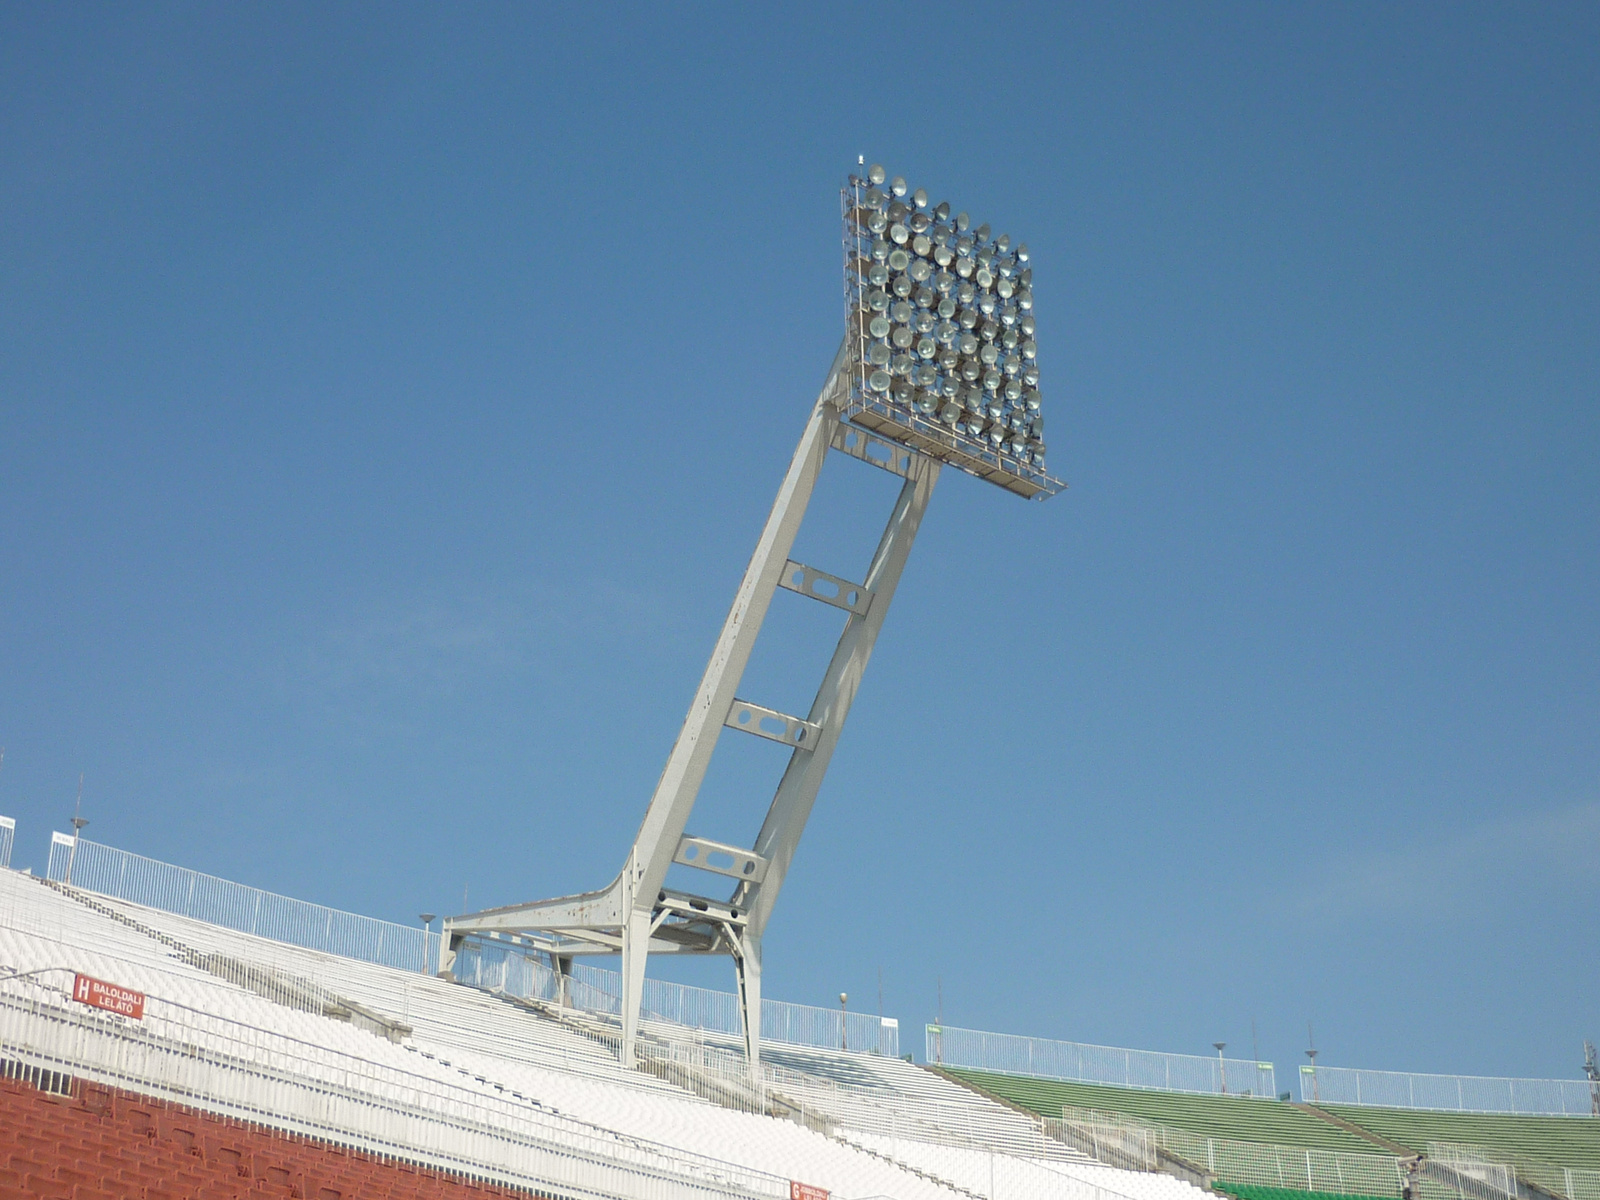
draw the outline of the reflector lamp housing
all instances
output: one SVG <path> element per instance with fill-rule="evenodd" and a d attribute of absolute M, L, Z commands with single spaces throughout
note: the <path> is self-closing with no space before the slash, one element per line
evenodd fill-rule
<path fill-rule="evenodd" d="M 897 176 L 887 186 L 885 169 L 875 164 L 862 175 L 851 175 L 842 191 L 849 387 L 840 393 L 840 412 L 846 420 L 1028 498 L 1047 498 L 1065 486 L 1048 473 L 1035 329 L 1031 255 L 1027 246 L 982 224 L 973 230 L 967 212 L 953 214 L 948 202 L 930 206 L 928 193 Z"/>

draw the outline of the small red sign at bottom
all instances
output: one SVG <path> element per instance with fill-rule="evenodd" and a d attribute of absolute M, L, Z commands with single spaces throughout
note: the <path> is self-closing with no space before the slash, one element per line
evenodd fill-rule
<path fill-rule="evenodd" d="M 790 1200 L 829 1200 L 829 1190 L 791 1180 L 790 1191 Z"/>
<path fill-rule="evenodd" d="M 142 1019 L 146 998 L 145 994 L 128 989 L 82 974 L 76 974 L 74 980 L 73 999 L 81 1003 L 135 1019 Z"/>

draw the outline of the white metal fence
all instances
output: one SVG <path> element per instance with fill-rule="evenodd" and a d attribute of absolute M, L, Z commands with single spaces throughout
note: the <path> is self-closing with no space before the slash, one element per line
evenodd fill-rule
<path fill-rule="evenodd" d="M 786 1178 L 617 1133 L 517 1101 L 382 1064 L 150 996 L 139 1024 L 72 1004 L 67 995 L 72 973 L 64 968 L 0 978 L 0 1051 L 7 1059 L 172 1099 L 268 1126 L 322 1137 L 371 1150 L 591 1200 L 783 1200 L 790 1190 Z"/>
<path fill-rule="evenodd" d="M 1134 1050 L 930 1025 L 926 1032 L 926 1056 L 929 1063 L 1006 1073 L 1144 1089 L 1200 1093 L 1219 1093 L 1270 1098 L 1276 1096 L 1273 1064 L 1246 1060 Z"/>
<path fill-rule="evenodd" d="M 0 869 L 9 868 L 14 840 L 15 828 L 15 818 L 0 815 Z"/>
<path fill-rule="evenodd" d="M 366 917 L 291 898 L 59 833 L 54 832 L 46 875 L 52 880 L 246 933 L 346 957 L 405 970 L 427 971 L 437 962 L 440 936 L 420 928 Z"/>
<path fill-rule="evenodd" d="M 51 880 L 239 931 L 314 950 L 406 970 L 429 972 L 439 959 L 440 934 L 286 897 L 57 832 L 53 836 L 46 876 Z M 762 1040 L 899 1056 L 898 1023 L 895 1019 L 773 1000 L 762 1001 Z M 453 968 L 458 979 L 475 986 L 504 990 L 512 995 L 555 1001 L 560 980 L 546 965 L 516 950 L 488 943 L 467 945 Z M 646 978 L 644 1004 L 646 1017 L 730 1034 L 741 1031 L 735 994 Z M 585 1011 L 614 1015 L 620 1012 L 620 973 L 579 964 L 574 969 L 567 1002 Z"/>
<path fill-rule="evenodd" d="M 1122 1115 L 1064 1105 L 1060 1122 L 1046 1125 L 1067 1143 L 1132 1169 L 1160 1170 L 1160 1150 L 1208 1174 L 1227 1183 L 1374 1196 L 1399 1196 L 1406 1177 L 1405 1161 L 1394 1156 L 1323 1150 L 1212 1137 L 1173 1127 L 1144 1124 Z"/>
<path fill-rule="evenodd" d="M 898 1020 L 770 999 L 762 999 L 762 1041 L 899 1056 Z M 464 945 L 457 957 L 453 971 L 459 981 L 525 998 L 556 1002 L 560 996 L 560 980 L 556 972 L 538 959 L 491 942 Z M 644 1018 L 735 1036 L 741 1033 L 737 999 L 734 994 L 646 977 L 642 1001 Z M 575 963 L 568 985 L 567 1004 L 586 1012 L 615 1016 L 620 1015 L 621 973 Z"/>
<path fill-rule="evenodd" d="M 1560 1167 L 1553 1164 L 1518 1162 L 1515 1169 L 1520 1177 L 1558 1195 L 1563 1195 L 1572 1200 L 1600 1200 L 1600 1170 Z"/>
<path fill-rule="evenodd" d="M 1448 1111 L 1540 1115 L 1596 1115 L 1595 1086 L 1585 1080 L 1524 1079 L 1424 1074 L 1319 1066 L 1300 1068 L 1300 1089 L 1302 1102 Z"/>
<path fill-rule="evenodd" d="M 1430 1141 L 1427 1145 L 1427 1157 L 1435 1163 L 1443 1164 L 1467 1178 L 1500 1190 L 1511 1190 L 1516 1179 L 1533 1184 L 1554 1195 L 1567 1197 L 1571 1200 L 1600 1200 L 1600 1171 L 1565 1167 L 1523 1157 L 1511 1157 L 1502 1150 L 1479 1145 Z"/>
<path fill-rule="evenodd" d="M 1492 1192 L 1515 1196 L 1517 1192 L 1517 1177 L 1515 1167 L 1479 1146 L 1453 1143 L 1428 1142 L 1427 1147 L 1428 1159 L 1449 1169 L 1464 1183 L 1470 1181 L 1483 1185 Z"/>

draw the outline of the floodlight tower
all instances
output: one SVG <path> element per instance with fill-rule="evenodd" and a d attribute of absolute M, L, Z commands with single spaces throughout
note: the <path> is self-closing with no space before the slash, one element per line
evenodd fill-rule
<path fill-rule="evenodd" d="M 1064 485 L 1046 473 L 1029 252 L 943 203 L 930 207 L 928 196 L 875 165 L 843 187 L 846 333 L 810 415 L 695 696 L 620 874 L 599 891 L 445 918 L 439 972 L 447 973 L 467 938 L 491 938 L 548 954 L 564 983 L 575 955 L 622 955 L 622 1059 L 633 1063 L 648 954 L 728 954 L 735 963 L 743 1035 L 751 1078 L 759 1084 L 761 941 L 942 467 L 947 464 L 1027 498 L 1049 498 Z M 789 556 L 824 461 L 831 449 L 892 473 L 904 480 L 867 572 L 858 582 L 797 562 Z M 738 686 L 770 604 L 779 587 L 843 611 L 844 627 L 808 713 L 797 717 L 740 697 Z M 748 849 L 684 834 L 719 737 L 727 727 L 788 747 L 789 760 L 758 832 Z M 725 899 L 667 888 L 666 873 L 675 863 L 734 881 Z"/>

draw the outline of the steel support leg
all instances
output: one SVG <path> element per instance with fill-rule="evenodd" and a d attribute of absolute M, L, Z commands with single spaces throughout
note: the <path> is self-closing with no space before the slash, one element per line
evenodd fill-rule
<path fill-rule="evenodd" d="M 636 1050 L 651 921 L 651 913 L 634 910 L 627 914 L 623 932 L 621 1017 L 622 1023 L 621 1061 L 624 1066 L 631 1069 L 637 1064 Z"/>
<path fill-rule="evenodd" d="M 558 1007 L 564 1008 L 572 1006 L 571 985 L 573 958 L 569 955 L 551 955 L 552 966 L 557 974 L 558 989 L 557 1000 Z"/>
<path fill-rule="evenodd" d="M 452 933 L 447 921 L 441 933 L 437 977 L 453 980 L 453 968 L 462 935 Z"/>
<path fill-rule="evenodd" d="M 807 718 L 823 731 L 810 750 L 796 751 L 785 770 L 753 849 L 769 862 L 761 883 L 740 885 L 733 899 L 748 908 L 748 929 L 757 939 L 762 935 L 792 860 L 889 607 L 936 482 L 941 463 L 918 455 L 912 462 L 863 584 L 874 597 L 865 615 L 851 615 L 840 638 Z"/>
<path fill-rule="evenodd" d="M 761 1002 L 761 937 L 747 934 L 740 939 L 740 948 L 735 957 L 740 1017 L 751 1085 L 759 1091 L 762 1081 L 760 1054 Z"/>

